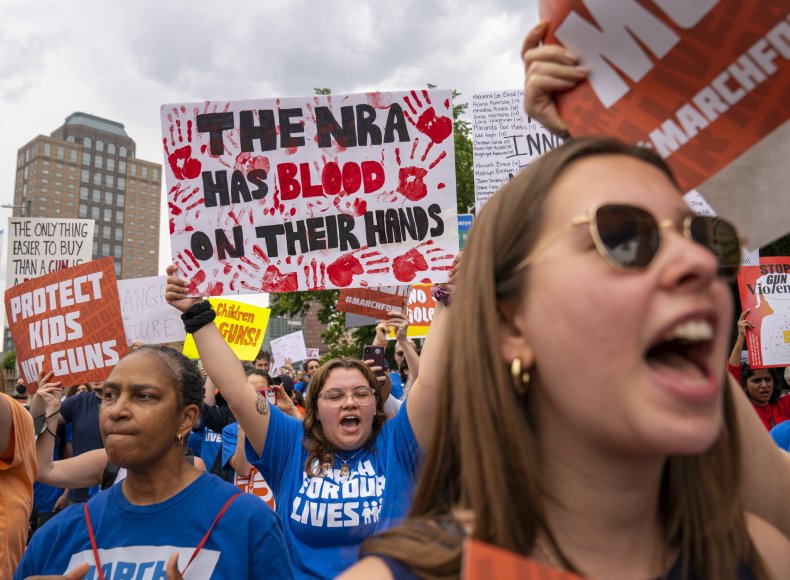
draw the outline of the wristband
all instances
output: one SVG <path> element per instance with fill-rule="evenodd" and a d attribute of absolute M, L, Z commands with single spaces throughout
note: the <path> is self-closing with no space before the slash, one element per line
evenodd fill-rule
<path fill-rule="evenodd" d="M 184 323 L 186 333 L 193 333 L 208 324 L 214 321 L 216 314 L 210 302 L 205 300 L 195 304 L 182 314 L 181 318 Z"/>
<path fill-rule="evenodd" d="M 437 284 L 434 284 L 431 288 L 431 295 L 435 301 L 440 303 L 446 307 L 449 307 L 450 305 L 452 294 L 451 292 L 443 288 Z"/>

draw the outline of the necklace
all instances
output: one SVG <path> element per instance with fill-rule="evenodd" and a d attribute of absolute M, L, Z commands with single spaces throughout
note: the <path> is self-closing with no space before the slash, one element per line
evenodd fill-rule
<path fill-rule="evenodd" d="M 336 455 L 342 462 L 340 472 L 341 477 L 348 477 L 350 473 L 349 462 L 358 456 L 366 448 L 362 448 L 357 450 L 354 454 L 347 458 L 344 457 L 339 454 Z"/>
<path fill-rule="evenodd" d="M 554 554 L 545 541 L 541 535 L 536 540 L 536 545 L 541 555 L 551 567 L 560 570 L 564 570 L 564 567 Z"/>

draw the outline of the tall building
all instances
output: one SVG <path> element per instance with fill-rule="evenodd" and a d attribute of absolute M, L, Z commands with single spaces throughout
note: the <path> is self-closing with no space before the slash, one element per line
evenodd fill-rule
<path fill-rule="evenodd" d="M 93 258 L 112 256 L 115 261 L 115 270 L 118 279 L 158 275 L 158 246 L 160 217 L 161 165 L 136 158 L 136 144 L 126 133 L 122 124 L 77 111 L 65 119 L 65 123 L 49 136 L 38 136 L 18 150 L 13 216 L 72 218 L 90 218 L 95 220 Z"/>

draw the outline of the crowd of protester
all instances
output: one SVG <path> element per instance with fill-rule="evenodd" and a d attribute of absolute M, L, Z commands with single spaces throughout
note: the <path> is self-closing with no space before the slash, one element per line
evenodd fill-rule
<path fill-rule="evenodd" d="M 784 394 L 790 370 L 753 368 L 742 362 L 744 339 L 753 326 L 747 309 L 733 325 L 729 282 L 740 264 L 735 227 L 722 219 L 694 216 L 682 201 L 669 168 L 653 152 L 606 138 L 570 139 L 503 186 L 476 217 L 463 257 L 457 256 L 447 284 L 435 286 L 436 309 L 428 336 L 418 353 L 403 312 L 394 311 L 376 326 L 375 347 L 393 346 L 388 368 L 361 358 L 312 359 L 274 369 L 271 354 L 262 350 L 254 361 L 240 361 L 217 330 L 210 302 L 191 296 L 175 265 L 168 268 L 167 301 L 178 310 L 199 351 L 199 363 L 168 346 L 136 344 L 100 384 L 66 386 L 44 369 L 33 397 L 21 383 L 12 397 L 0 394 L 0 578 L 48 576 L 59 578 L 293 578 L 453 578 L 461 575 L 464 548 L 469 537 L 521 554 L 554 568 L 597 578 L 783 578 L 790 569 L 790 455 L 790 395 Z M 529 33 L 522 52 L 527 70 L 525 109 L 556 133 L 568 135 L 551 98 L 587 76 L 568 50 L 541 44 L 544 26 Z M 732 328 L 738 332 L 727 359 Z"/>

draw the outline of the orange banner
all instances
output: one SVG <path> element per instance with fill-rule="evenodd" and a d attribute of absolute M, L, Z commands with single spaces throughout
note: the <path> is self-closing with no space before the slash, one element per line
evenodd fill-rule
<path fill-rule="evenodd" d="M 386 319 L 389 311 L 401 311 L 406 302 L 406 295 L 398 293 L 395 294 L 373 289 L 342 289 L 339 293 L 337 307 L 338 311 L 353 313 L 378 319 Z"/>
<path fill-rule="evenodd" d="M 683 192 L 698 186 L 790 119 L 790 26 L 787 3 L 770 0 L 707 0 L 696 2 L 674 2 L 635 0 L 593 3 L 582 0 L 540 0 L 541 18 L 550 21 L 547 41 L 562 43 L 581 57 L 581 64 L 591 69 L 589 80 L 558 99 L 561 114 L 573 136 L 610 134 L 630 142 L 651 146 L 670 164 Z"/>
<path fill-rule="evenodd" d="M 16 348 L 17 359 L 22 377 L 31 393 L 37 389 L 37 376 L 40 369 L 52 370 L 56 379 L 62 381 L 65 386 L 106 379 L 113 367 L 127 352 L 125 333 L 119 303 L 113 258 L 104 258 L 35 278 L 5 291 L 6 316 Z"/>
<path fill-rule="evenodd" d="M 503 580 L 582 580 L 582 577 L 572 573 L 555 569 L 524 556 L 476 540 L 466 540 L 464 547 L 461 579 L 466 580 L 487 580 L 491 578 Z"/>

